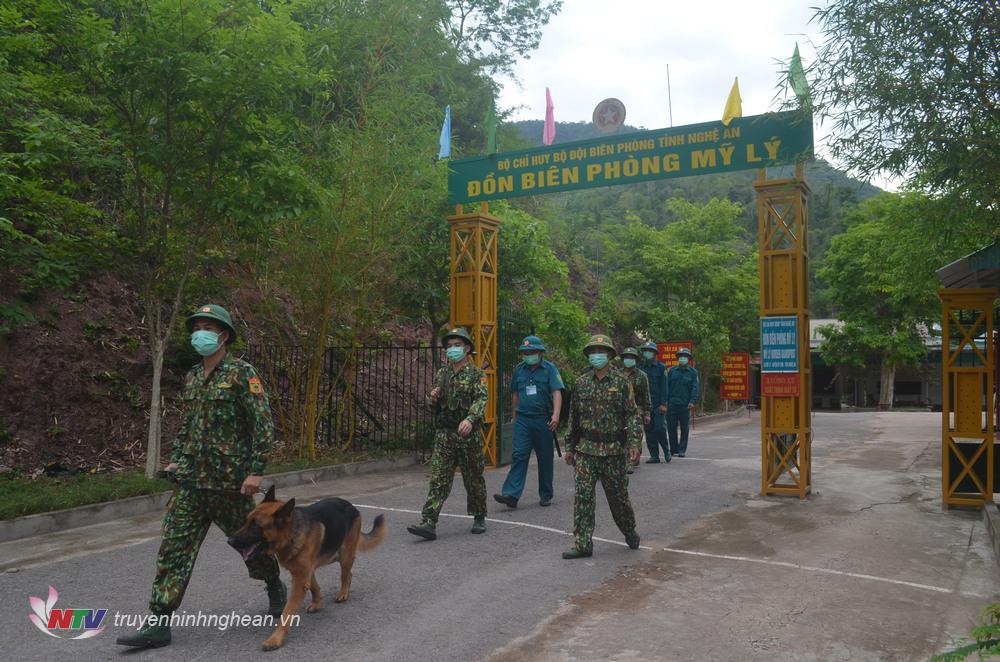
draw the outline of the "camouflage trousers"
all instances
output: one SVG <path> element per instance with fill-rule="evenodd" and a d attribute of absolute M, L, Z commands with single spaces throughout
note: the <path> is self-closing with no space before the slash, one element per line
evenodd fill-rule
<path fill-rule="evenodd" d="M 216 524 L 227 537 L 243 526 L 249 513 L 256 506 L 252 498 L 234 492 L 178 487 L 171 498 L 164 521 L 162 539 L 157 558 L 156 571 L 149 607 L 153 614 L 170 614 L 179 607 L 187 587 L 199 549 L 212 523 Z M 266 581 L 280 577 L 276 559 L 269 555 L 260 555 L 246 562 L 250 578 Z"/>
<path fill-rule="evenodd" d="M 484 457 L 478 431 L 473 430 L 473 440 L 455 440 L 447 433 L 439 431 L 435 436 L 431 464 L 431 477 L 428 498 L 422 510 L 422 520 L 436 524 L 445 501 L 450 494 L 454 480 L 455 467 L 459 467 L 467 496 L 467 513 L 477 518 L 485 518 L 487 514 L 486 499 L 486 486 L 484 476 Z"/>
<path fill-rule="evenodd" d="M 597 481 L 601 482 L 614 520 L 621 532 L 626 535 L 634 531 L 636 526 L 634 512 L 628 495 L 626 465 L 621 455 L 594 456 L 575 452 L 575 482 L 574 527 L 575 546 L 579 551 L 592 552 L 592 541 L 595 519 L 595 489 Z"/>

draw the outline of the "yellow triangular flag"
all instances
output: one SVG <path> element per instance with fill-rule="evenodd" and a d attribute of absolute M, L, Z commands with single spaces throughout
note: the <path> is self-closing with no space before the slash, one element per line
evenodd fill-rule
<path fill-rule="evenodd" d="M 733 85 L 726 102 L 723 113 L 722 122 L 727 127 L 733 118 L 742 117 L 742 108 L 741 99 L 738 86 L 738 77 L 736 77 Z"/>

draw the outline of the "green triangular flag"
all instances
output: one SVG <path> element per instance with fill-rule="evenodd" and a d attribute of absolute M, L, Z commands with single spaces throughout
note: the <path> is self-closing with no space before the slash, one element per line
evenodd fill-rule
<path fill-rule="evenodd" d="M 487 113 L 485 121 L 485 126 L 487 134 L 487 154 L 493 154 L 497 152 L 496 129 L 496 125 L 495 106 L 493 101 L 491 100 Z"/>
<path fill-rule="evenodd" d="M 788 81 L 792 90 L 797 97 L 802 108 L 807 109 L 811 108 L 812 102 L 808 83 L 801 60 L 797 43 L 796 42 L 795 48 L 788 71 Z"/>

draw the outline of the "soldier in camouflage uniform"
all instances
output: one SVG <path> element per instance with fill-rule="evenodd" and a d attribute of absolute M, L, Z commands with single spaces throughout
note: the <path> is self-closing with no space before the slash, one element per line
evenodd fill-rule
<path fill-rule="evenodd" d="M 562 554 L 564 560 L 591 556 L 595 505 L 595 486 L 598 479 L 602 483 L 615 523 L 622 532 L 629 547 L 636 550 L 639 546 L 639 537 L 635 529 L 635 519 L 627 489 L 626 462 L 623 456 L 627 454 L 633 462 L 637 461 L 641 446 L 641 435 L 637 410 L 630 382 L 623 372 L 612 368 L 609 361 L 616 352 L 607 336 L 597 335 L 591 337 L 584 350 L 592 367 L 577 378 L 570 411 L 570 432 L 565 455 L 566 462 L 575 468 L 574 547 Z"/>
<path fill-rule="evenodd" d="M 429 540 L 436 540 L 436 524 L 445 501 L 449 495 L 453 484 L 455 467 L 460 468 L 467 497 L 468 513 L 474 517 L 471 533 L 480 534 L 485 532 L 486 504 L 486 486 L 484 476 L 484 459 L 480 429 L 488 399 L 486 376 L 469 358 L 473 348 L 472 339 L 464 328 L 450 330 L 444 337 L 449 365 L 438 370 L 430 396 L 435 409 L 435 433 L 429 494 L 422 511 L 422 523 L 407 527 L 408 532 Z"/>
<path fill-rule="evenodd" d="M 635 347 L 627 347 L 621 354 L 623 365 L 623 372 L 630 381 L 633 390 L 635 402 L 638 410 L 637 415 L 642 425 L 649 425 L 651 404 L 648 378 L 644 372 L 636 367 L 639 354 Z M 626 456 L 627 473 L 632 474 L 638 462 L 638 457 L 634 464 L 630 457 Z"/>
<path fill-rule="evenodd" d="M 251 365 L 228 354 L 226 346 L 235 340 L 236 334 L 229 312 L 217 305 L 205 305 L 187 319 L 192 345 L 204 359 L 187 374 L 182 395 L 184 422 L 175 440 L 167 472 L 175 476 L 176 486 L 166 513 L 149 608 L 160 619 L 146 625 L 135 634 L 117 638 L 117 644 L 139 647 L 159 647 L 170 643 L 169 615 L 179 607 L 188 584 L 199 548 L 213 522 L 228 536 L 240 528 L 255 505 L 252 495 L 258 491 L 274 436 L 271 413 L 261 380 Z M 279 615 L 285 605 L 286 593 L 275 557 L 263 553 L 246 562 L 250 577 L 267 582 L 270 614 Z"/>

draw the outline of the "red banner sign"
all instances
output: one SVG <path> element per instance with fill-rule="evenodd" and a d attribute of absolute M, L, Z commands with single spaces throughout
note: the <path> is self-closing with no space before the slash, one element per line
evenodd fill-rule
<path fill-rule="evenodd" d="M 682 348 L 686 348 L 693 353 L 693 341 L 672 341 L 670 342 L 660 342 L 656 343 L 659 351 L 657 359 L 668 368 L 678 365 L 676 352 Z M 694 366 L 695 362 L 693 358 L 689 361 L 689 366 Z"/>
<path fill-rule="evenodd" d="M 723 400 L 749 400 L 749 352 L 733 352 L 722 354 L 721 375 L 722 379 L 720 391 L 720 395 Z"/>
<path fill-rule="evenodd" d="M 761 378 L 761 395 L 772 397 L 795 397 L 800 395 L 800 373 L 762 373 Z"/>

